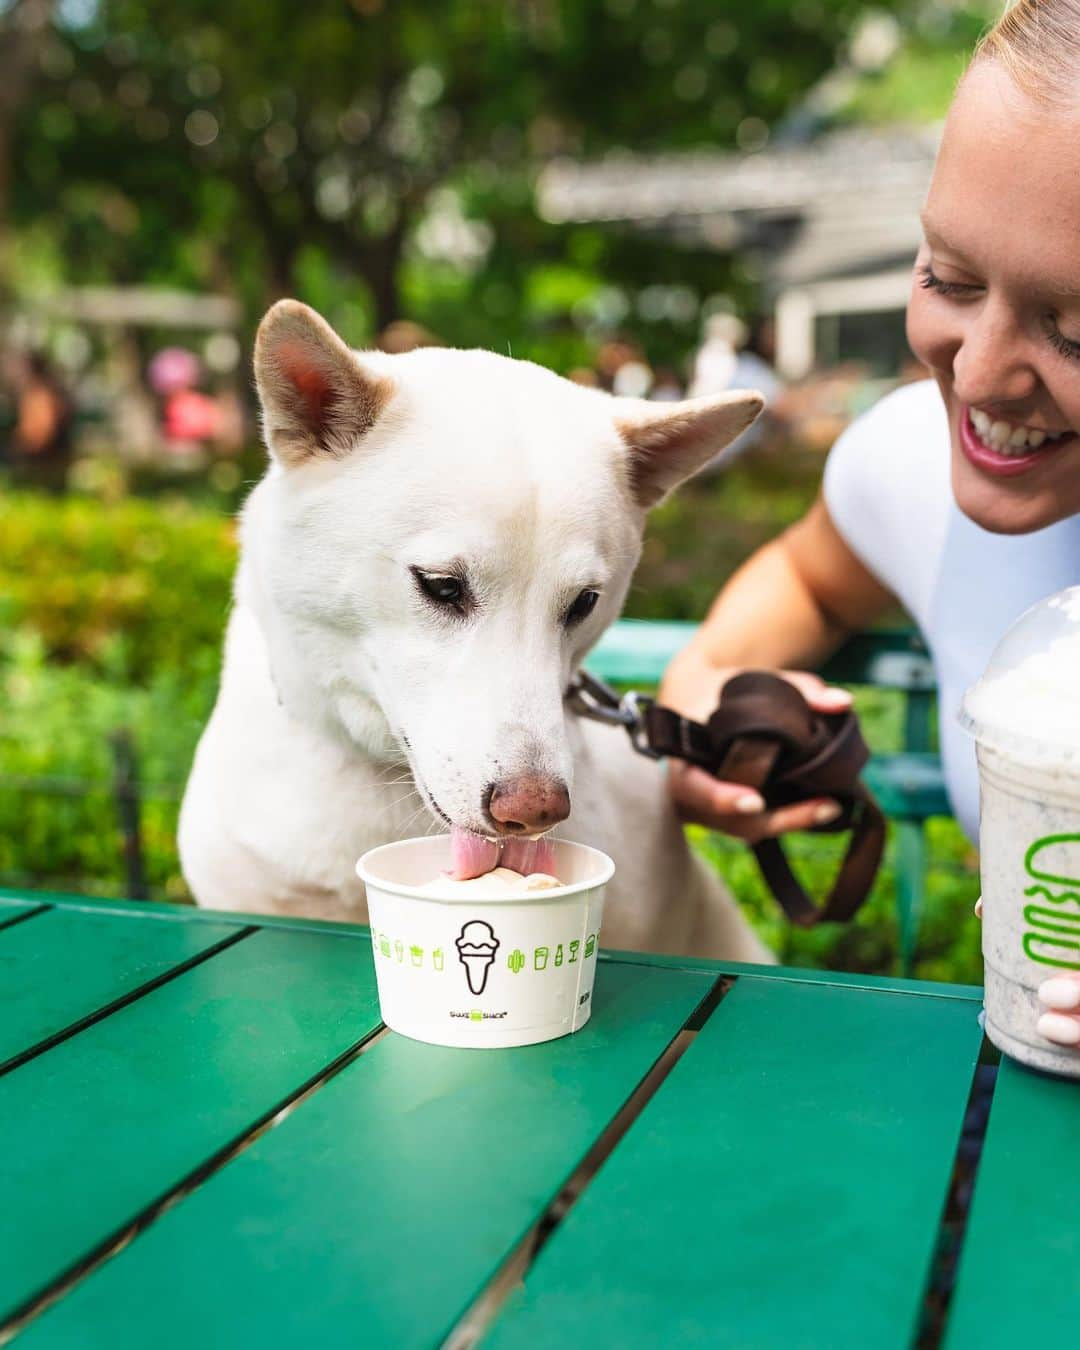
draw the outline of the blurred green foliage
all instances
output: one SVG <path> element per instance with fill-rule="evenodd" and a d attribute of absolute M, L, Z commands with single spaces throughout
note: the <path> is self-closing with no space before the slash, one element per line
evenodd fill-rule
<path fill-rule="evenodd" d="M 993 9 L 992 0 L 878 0 L 871 13 L 864 0 L 768 0 L 752 6 L 697 0 L 309 0 L 301 13 L 287 0 L 107 0 L 56 6 L 50 23 L 30 34 L 18 17 L 32 0 L 13 0 L 0 15 L 0 76 L 19 96 L 0 100 L 0 210 L 11 245 L 0 253 L 1 282 L 25 300 L 60 284 L 160 284 L 235 294 L 251 326 L 272 298 L 291 292 L 317 307 L 357 346 L 403 313 L 456 345 L 504 346 L 564 370 L 586 358 L 588 329 L 601 317 L 643 340 L 654 363 L 676 364 L 697 335 L 699 302 L 718 291 L 746 305 L 758 286 L 753 264 L 702 247 L 596 224 L 552 224 L 535 213 L 537 172 L 556 155 L 595 158 L 624 147 L 640 153 L 759 145 L 774 131 L 799 139 L 837 118 L 938 117 L 965 52 Z M 878 69 L 858 56 L 860 26 L 869 15 L 895 21 L 898 51 Z M 658 284 L 688 288 L 695 302 L 677 314 L 643 314 L 637 297 Z M 808 97 L 834 71 L 844 72 L 849 94 L 825 112 Z M 459 244 L 447 250 L 435 237 L 449 229 Z"/>

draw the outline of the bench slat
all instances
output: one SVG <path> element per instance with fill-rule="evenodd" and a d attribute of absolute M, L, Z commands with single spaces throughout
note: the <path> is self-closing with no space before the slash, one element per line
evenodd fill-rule
<path fill-rule="evenodd" d="M 1080 1299 L 1080 1167 L 1076 1155 L 1080 1131 L 1080 1086 L 1029 1072 L 1008 1060 L 1002 1060 L 963 1247 L 957 1286 L 949 1316 L 946 1350 L 992 1350 L 1023 1345 L 1054 1344 L 1075 1335 Z"/>
<path fill-rule="evenodd" d="M 51 909 L 0 934 L 0 1064 L 120 998 L 235 933 L 233 925 L 191 924 L 175 918 L 125 918 Z"/>
<path fill-rule="evenodd" d="M 581 1344 L 587 1327 L 604 1346 L 819 1347 L 885 1350 L 912 1344 L 979 1044 L 978 1004 L 741 977 L 540 1256 L 484 1346 L 530 1348 Z"/>
<path fill-rule="evenodd" d="M 0 1317 L 6 1315 L 237 1136 L 379 1023 L 369 941 L 365 939 L 266 929 L 253 934 L 0 1078 L 0 1155 L 6 1163 L 0 1222 Z"/>
<path fill-rule="evenodd" d="M 521 1238 L 714 982 L 710 976 L 611 963 L 599 973 L 592 1022 L 578 1035 L 514 1051 L 441 1050 L 391 1034 L 376 1044 L 281 1123 L 26 1329 L 19 1346 L 187 1347 L 206 1343 L 209 1327 L 218 1346 L 425 1347 L 438 1344 L 516 1242 Z"/>

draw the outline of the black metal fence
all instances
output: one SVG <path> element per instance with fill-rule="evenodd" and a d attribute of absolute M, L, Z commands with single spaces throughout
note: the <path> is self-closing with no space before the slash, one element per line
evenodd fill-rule
<path fill-rule="evenodd" d="M 172 784 L 155 784 L 148 787 L 141 782 L 137 749 L 130 729 L 121 727 L 114 730 L 108 739 L 113 771 L 109 780 L 86 779 L 62 776 L 0 775 L 0 789 L 49 797 L 84 798 L 107 795 L 113 801 L 117 831 L 117 846 L 126 897 L 138 900 L 151 899 L 147 875 L 142 827 L 142 807 L 148 797 L 176 801 L 182 789 Z M 23 884 L 26 878 L 0 876 L 0 880 Z"/>

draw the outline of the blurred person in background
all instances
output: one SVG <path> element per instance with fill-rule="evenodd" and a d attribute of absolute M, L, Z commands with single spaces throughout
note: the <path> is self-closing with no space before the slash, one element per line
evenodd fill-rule
<path fill-rule="evenodd" d="M 754 388 L 765 398 L 765 411 L 706 471 L 728 465 L 738 455 L 758 445 L 768 436 L 770 416 L 784 387 L 773 368 L 764 358 L 747 347 L 749 332 L 747 325 L 732 313 L 720 312 L 712 315 L 705 321 L 703 342 L 694 359 L 692 376 L 687 393 L 688 398 L 722 393 L 735 388 Z"/>
<path fill-rule="evenodd" d="M 750 558 L 721 592 L 693 642 L 673 661 L 662 684 L 663 701 L 696 718 L 708 717 L 726 677 L 747 664 L 799 671 L 817 666 L 851 634 L 872 624 L 900 603 L 918 623 L 934 660 L 940 696 L 942 761 L 954 813 L 973 842 L 978 835 L 978 783 L 974 750 L 954 717 L 963 691 L 977 679 L 1002 634 L 1035 602 L 1080 580 L 1080 199 L 1080 0 L 1019 0 L 981 42 L 952 102 L 923 216 L 925 238 L 916 262 L 907 318 L 909 345 L 934 378 L 899 388 L 851 425 L 831 451 L 821 496 L 803 519 Z M 839 805 L 823 798 L 769 813 L 757 793 L 673 761 L 668 781 L 681 816 L 751 841 L 835 819 Z M 1080 973 L 1039 993 L 1047 1010 L 1038 1023 L 1041 1035 L 1063 1044 L 1080 1045 Z M 807 674 L 788 674 L 822 712 L 846 707 L 851 697 Z"/>
<path fill-rule="evenodd" d="M 12 397 L 14 421 L 9 448 L 12 477 L 17 484 L 58 493 L 64 491 L 73 451 L 72 433 L 73 403 L 60 379 L 45 356 L 39 353 L 14 352 L 8 355 L 6 374 Z"/>

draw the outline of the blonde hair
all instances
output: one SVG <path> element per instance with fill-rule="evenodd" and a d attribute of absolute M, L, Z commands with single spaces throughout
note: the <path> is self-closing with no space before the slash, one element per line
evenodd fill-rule
<path fill-rule="evenodd" d="M 1017 86 L 1030 96 L 1044 102 L 1075 103 L 1080 95 L 1080 0 L 1016 0 L 979 42 L 971 64 L 988 59 L 998 60 Z"/>

